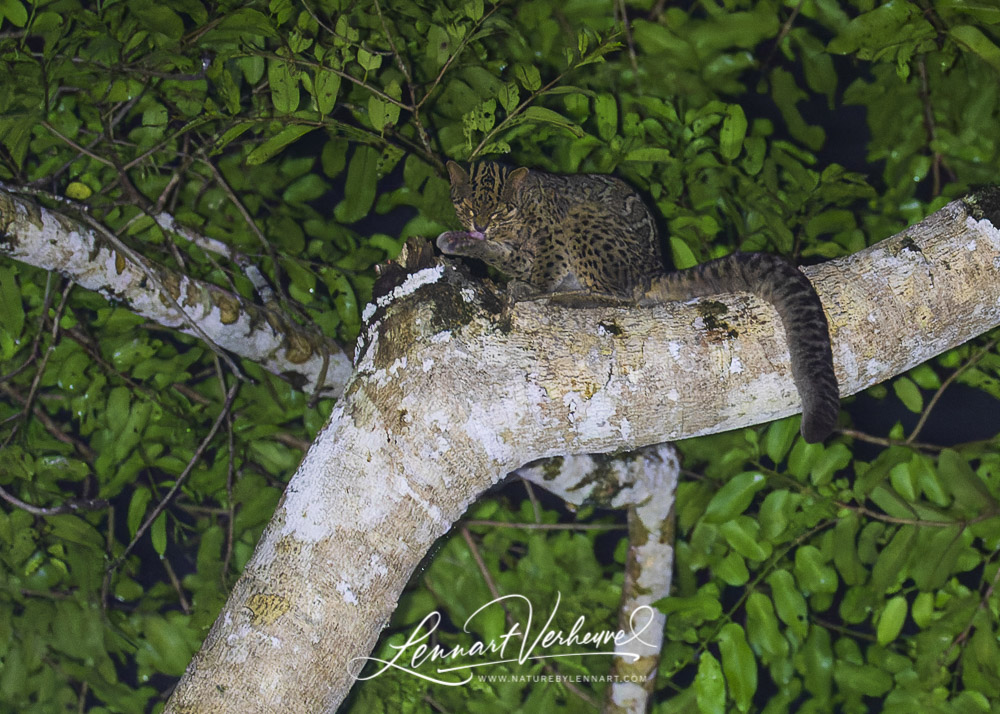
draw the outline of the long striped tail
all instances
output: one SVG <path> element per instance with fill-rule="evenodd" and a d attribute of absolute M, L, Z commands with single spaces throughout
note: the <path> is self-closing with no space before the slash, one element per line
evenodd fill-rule
<path fill-rule="evenodd" d="M 828 325 L 821 301 L 807 277 L 791 263 L 782 257 L 764 253 L 736 253 L 699 265 L 687 270 L 668 273 L 654 278 L 640 303 L 688 300 L 692 298 L 734 292 L 749 292 L 775 306 L 787 336 L 793 378 L 801 399 L 803 410 L 801 433 L 806 441 L 811 443 L 823 441 L 835 427 L 839 411 L 839 389 L 834 370 Z"/>

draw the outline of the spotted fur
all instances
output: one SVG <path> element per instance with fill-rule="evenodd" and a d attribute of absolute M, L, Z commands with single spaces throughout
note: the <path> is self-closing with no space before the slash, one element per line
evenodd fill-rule
<path fill-rule="evenodd" d="M 828 326 L 821 301 L 806 276 L 784 258 L 760 253 L 737 253 L 684 271 L 668 272 L 663 265 L 655 223 L 647 207 L 633 188 L 613 177 L 593 174 L 559 175 L 523 168 L 511 169 L 495 163 L 476 163 L 468 173 L 454 162 L 448 162 L 452 200 L 466 232 L 450 231 L 437 238 L 442 252 L 476 258 L 500 270 L 528 290 L 543 294 L 574 291 L 623 299 L 645 304 L 732 292 L 750 292 L 775 306 L 788 337 L 793 376 L 803 404 L 802 434 L 808 442 L 823 441 L 835 427 L 839 410 L 839 390 L 833 366 Z"/>
<path fill-rule="evenodd" d="M 450 161 L 451 195 L 458 217 L 469 234 L 453 236 L 443 252 L 478 258 L 541 293 L 579 290 L 631 299 L 635 288 L 663 269 L 656 229 L 651 214 L 633 189 L 614 177 L 599 175 L 559 175 L 521 168 L 512 170 L 497 163 L 475 164 L 469 173 Z"/>

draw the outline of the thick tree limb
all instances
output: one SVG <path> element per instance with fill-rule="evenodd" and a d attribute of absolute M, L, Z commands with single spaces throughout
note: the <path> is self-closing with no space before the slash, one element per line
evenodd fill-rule
<path fill-rule="evenodd" d="M 269 372 L 282 376 L 304 390 L 338 397 L 351 371 L 350 360 L 334 342 L 289 320 L 280 310 L 259 306 L 214 285 L 175 273 L 135 255 L 124 256 L 85 223 L 0 190 L 0 253 L 22 262 L 59 273 L 83 287 L 127 304 L 132 311 L 157 323 L 201 338 L 206 335 L 214 344 L 254 362 Z M 147 278 L 152 274 L 169 297 Z"/>
<path fill-rule="evenodd" d="M 637 309 L 566 309 L 535 300 L 504 309 L 500 296 L 439 263 L 409 276 L 373 310 L 355 374 L 329 422 L 310 449 L 225 608 L 166 708 L 168 712 L 331 712 L 338 706 L 375 642 L 415 564 L 479 494 L 506 473 L 531 460 L 552 455 L 625 449 L 748 425 L 793 413 L 799 407 L 779 323 L 771 308 L 745 296 Z M 1000 233 L 997 229 L 996 192 L 987 192 L 971 215 L 965 202 L 953 202 L 918 225 L 861 253 L 806 270 L 828 309 L 841 392 L 846 395 L 893 376 L 1000 323 Z M 409 666 L 410 652 L 403 652 L 396 665 Z"/>

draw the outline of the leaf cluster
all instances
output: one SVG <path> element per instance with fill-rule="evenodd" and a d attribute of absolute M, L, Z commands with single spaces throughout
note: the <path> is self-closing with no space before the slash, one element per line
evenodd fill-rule
<path fill-rule="evenodd" d="M 723 0 L 699 3 L 424 0 L 108 3 L 0 1 L 0 179 L 37 195 L 67 198 L 142 254 L 171 268 L 259 300 L 245 266 L 258 267 L 288 314 L 348 343 L 356 337 L 372 282 L 371 268 L 413 235 L 433 236 L 454 222 L 443 161 L 496 159 L 561 172 L 617 172 L 643 193 L 661 218 L 669 255 L 680 268 L 739 247 L 816 260 L 851 253 L 902 228 L 979 183 L 995 182 L 1000 160 L 1000 12 L 992 4 L 947 0 Z M 236 382 L 198 341 L 145 324 L 111 299 L 75 288 L 58 276 L 5 260 L 0 263 L 0 483 L 11 505 L 0 513 L 0 711 L 137 711 L 158 706 L 212 622 L 309 440 L 330 410 L 248 363 L 231 406 L 225 396 Z M 656 711 L 863 711 L 879 702 L 886 710 L 979 711 L 1000 696 L 996 668 L 996 448 L 992 430 L 976 443 L 934 443 L 932 413 L 957 387 L 1000 398 L 1000 355 L 984 337 L 867 394 L 889 421 L 872 434 L 860 429 L 824 447 L 801 444 L 792 418 L 758 431 L 710 437 L 683 445 L 689 479 L 679 489 L 676 595 L 662 604 L 669 621 Z M 450 644 L 466 641 L 459 630 L 470 612 L 491 598 L 469 542 L 502 592 L 521 592 L 543 611 L 559 592 L 564 627 L 579 614 L 613 629 L 622 550 L 593 533 L 477 527 L 447 542 L 401 605 L 388 646 L 426 613 L 440 608 L 454 627 L 441 636 Z M 352 711 L 427 711 L 438 702 L 457 710 L 579 711 L 578 694 L 559 683 L 478 682 L 463 688 L 439 688 L 387 674 L 356 688 Z M 545 525 L 558 517 L 507 492 L 477 506 L 477 518 Z M 559 664 L 572 674 L 601 674 L 607 661 L 593 658 Z M 160 227 L 163 213 L 227 251 Z M 482 638 L 507 626 L 494 615 L 479 625 Z"/>

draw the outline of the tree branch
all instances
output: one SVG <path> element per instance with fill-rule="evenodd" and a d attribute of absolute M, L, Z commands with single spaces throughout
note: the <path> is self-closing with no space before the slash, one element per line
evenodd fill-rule
<path fill-rule="evenodd" d="M 320 376 L 326 374 L 317 390 L 337 397 L 350 373 L 350 360 L 335 343 L 295 323 L 278 310 L 259 306 L 212 284 L 192 279 L 149 262 L 139 266 L 133 259 L 145 260 L 138 255 L 124 256 L 83 222 L 0 190 L 0 253 L 34 266 L 58 272 L 82 287 L 126 303 L 132 311 L 165 326 L 201 337 L 190 325 L 194 325 L 218 346 L 259 364 L 266 370 L 290 380 L 300 389 L 315 390 Z M 157 276 L 157 282 L 169 291 L 169 296 L 161 293 L 146 279 L 149 274 Z"/>
<path fill-rule="evenodd" d="M 504 296 L 419 252 L 399 259 L 417 273 L 385 272 L 398 281 L 366 310 L 367 326 L 356 371 L 328 423 L 307 454 L 229 600 L 167 706 L 166 712 L 333 712 L 347 694 L 417 562 L 480 493 L 510 471 L 534 459 L 558 454 L 620 450 L 748 425 L 793 413 L 799 406 L 778 318 L 771 307 L 743 295 L 639 308 L 572 309 L 532 300 L 505 307 Z M 828 311 L 842 395 L 858 392 L 1000 324 L 1000 238 L 996 191 L 991 189 L 966 202 L 956 200 L 917 225 L 858 254 L 807 269 Z M 410 668 L 412 651 L 400 650 L 396 666 Z M 707 303 L 715 319 L 706 325 Z"/>

